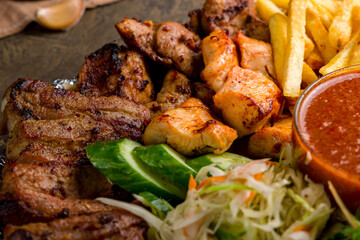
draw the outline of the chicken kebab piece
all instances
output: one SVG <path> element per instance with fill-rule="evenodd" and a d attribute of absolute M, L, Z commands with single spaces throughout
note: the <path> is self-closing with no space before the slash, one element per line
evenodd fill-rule
<path fill-rule="evenodd" d="M 108 46 L 86 58 L 87 74 L 107 76 L 118 80 L 114 89 L 107 89 L 93 81 L 91 87 L 82 89 L 86 95 L 73 91 L 55 88 L 47 83 L 36 80 L 20 79 L 7 89 L 5 96 L 2 128 L 4 133 L 10 133 L 6 148 L 6 163 L 2 173 L 2 184 L 0 192 L 0 217 L 2 224 L 7 225 L 4 232 L 5 238 L 16 239 L 21 236 L 30 236 L 34 239 L 58 239 L 62 233 L 79 239 L 118 238 L 144 239 L 147 228 L 145 221 L 123 210 L 113 208 L 92 199 L 102 196 L 128 200 L 129 194 L 110 182 L 92 166 L 86 156 L 85 146 L 97 141 L 125 138 L 140 141 L 145 127 L 150 122 L 150 111 L 144 106 L 129 99 L 138 96 L 135 91 L 145 92 L 137 101 L 152 101 L 153 89 L 135 88 L 136 83 L 129 80 L 123 84 L 123 79 L 129 79 L 130 75 L 123 74 L 135 71 L 126 71 L 126 64 L 121 64 L 121 71 L 118 72 L 115 65 L 111 66 L 113 62 L 106 58 L 109 52 L 115 53 L 121 59 L 111 58 L 125 62 L 124 56 L 132 55 L 128 60 L 138 63 L 133 56 L 138 53 L 116 53 L 117 48 Z M 121 87 L 127 95 L 115 96 L 112 91 L 122 92 Z M 99 52 L 104 52 L 103 57 L 96 58 Z M 103 63 L 89 70 L 99 62 Z M 136 64 L 130 64 L 133 70 Z M 153 86 L 150 81 L 146 86 Z M 132 89 L 133 95 L 127 90 Z M 49 224 L 36 223 L 41 221 Z"/>
<path fill-rule="evenodd" d="M 199 36 L 189 30 L 179 23 L 167 21 L 160 23 L 153 23 L 150 21 L 143 22 L 132 19 L 125 19 L 115 25 L 122 38 L 127 45 L 133 47 L 150 58 L 152 60 L 168 67 L 173 67 L 186 75 L 190 77 L 197 77 L 202 69 L 203 68 L 202 57 L 200 49 L 200 40 Z"/>
<path fill-rule="evenodd" d="M 256 16 L 256 9 L 254 0 L 206 0 L 202 9 L 193 10 L 189 12 L 190 20 L 190 28 L 197 32 L 206 36 L 218 29 L 220 29 L 227 33 L 231 37 L 240 29 L 244 31 L 246 35 L 252 38 L 268 42 L 270 41 L 270 35 L 267 23 Z"/>

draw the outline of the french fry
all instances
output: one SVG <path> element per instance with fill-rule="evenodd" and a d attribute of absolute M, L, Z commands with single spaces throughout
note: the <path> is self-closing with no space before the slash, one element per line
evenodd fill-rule
<path fill-rule="evenodd" d="M 271 1 L 277 5 L 277 6 L 282 8 L 284 9 L 288 9 L 288 5 L 290 0 L 273 0 Z"/>
<path fill-rule="evenodd" d="M 281 83 L 283 90 L 284 96 L 291 97 L 295 97 L 299 96 L 300 92 L 303 63 L 305 44 L 305 30 L 306 16 L 307 0 L 294 0 L 290 2 L 289 9 L 288 23 L 287 30 L 288 34 L 287 39 L 287 46 L 285 52 L 285 59 L 283 80 Z"/>
<path fill-rule="evenodd" d="M 285 16 L 279 7 L 278 7 L 270 0 L 257 0 L 256 3 L 256 7 L 257 11 L 261 18 L 267 22 L 269 22 L 270 17 L 274 14 L 277 13 L 282 14 Z"/>
<path fill-rule="evenodd" d="M 356 4 L 355 5 L 352 12 L 352 17 L 353 21 L 360 21 L 360 5 Z"/>
<path fill-rule="evenodd" d="M 329 40 L 331 44 L 335 47 L 340 50 L 344 48 L 344 47 L 349 41 L 351 37 L 352 29 L 352 23 L 351 19 L 352 13 L 354 6 L 353 0 L 344 0 L 344 2 L 338 13 L 334 18 L 329 29 Z"/>
<path fill-rule="evenodd" d="M 325 62 L 325 64 L 329 62 L 337 53 L 337 49 L 331 45 L 329 40 L 328 37 L 328 32 L 324 26 L 321 21 L 311 9 L 307 9 L 307 13 L 306 28 L 311 34 Z"/>
<path fill-rule="evenodd" d="M 307 58 L 314 49 L 315 47 L 315 45 L 311 39 L 305 34 L 305 39 L 304 37 L 305 43 L 304 58 Z"/>
<path fill-rule="evenodd" d="M 348 66 L 350 66 L 360 64 L 360 48 L 359 41 L 358 43 L 354 45 L 352 49 L 350 58 Z"/>
<path fill-rule="evenodd" d="M 315 69 L 317 70 L 324 66 L 324 61 L 318 49 L 316 47 L 313 52 L 311 52 L 309 56 L 305 59 L 305 62 L 312 68 L 310 69 Z"/>
<path fill-rule="evenodd" d="M 287 43 L 287 17 L 282 14 L 276 13 L 270 17 L 269 24 L 270 33 L 273 52 L 275 69 L 278 81 L 281 83 L 283 82 L 284 63 L 285 51 Z"/>
<path fill-rule="evenodd" d="M 349 62 L 351 57 L 351 53 L 354 48 L 354 46 L 358 45 L 358 44 L 360 40 L 360 30 L 359 30 L 336 56 L 326 65 L 322 67 L 319 71 L 320 73 L 324 75 L 344 67 L 349 66 Z"/>
<path fill-rule="evenodd" d="M 316 4 L 314 4 L 312 0 L 309 0 L 308 4 L 308 8 L 309 8 L 316 12 L 316 15 L 319 16 L 324 25 L 328 30 L 330 27 L 334 17 L 330 12 L 320 6 Z"/>
<path fill-rule="evenodd" d="M 325 9 L 329 12 L 334 16 L 335 16 L 341 7 L 340 3 L 338 1 L 330 0 L 311 0 L 313 3 L 319 6 L 320 6 Z"/>
<path fill-rule="evenodd" d="M 318 79 L 317 75 L 315 73 L 311 68 L 306 62 L 303 62 L 302 77 L 302 84 L 305 88 L 306 87 Z"/>

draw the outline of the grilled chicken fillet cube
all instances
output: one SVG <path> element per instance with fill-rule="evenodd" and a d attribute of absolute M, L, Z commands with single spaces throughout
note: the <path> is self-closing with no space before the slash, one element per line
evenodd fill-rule
<path fill-rule="evenodd" d="M 79 74 L 79 89 L 82 94 L 98 96 L 109 96 L 114 95 L 143 104 L 152 101 L 154 97 L 154 91 L 152 82 L 148 72 L 148 68 L 144 56 L 134 50 L 130 50 L 123 46 L 121 47 L 114 43 L 110 43 L 105 45 L 101 48 L 85 58 L 85 62 Z"/>
<path fill-rule="evenodd" d="M 146 238 L 147 227 L 141 218 L 133 216 L 126 211 L 119 209 L 114 209 L 114 210 L 91 214 L 88 216 L 78 216 L 62 219 L 58 219 L 48 223 L 33 223 L 21 226 L 8 225 L 4 230 L 4 239 L 26 239 L 39 240 L 46 239 L 50 240 L 67 239 L 88 240 L 107 239 L 122 239 L 141 240 Z"/>
<path fill-rule="evenodd" d="M 151 113 L 151 117 L 152 119 L 158 114 L 167 110 L 173 109 L 177 107 L 185 101 L 190 98 L 192 93 L 190 81 L 185 75 L 177 71 L 172 69 L 173 70 L 169 70 L 164 79 L 160 92 L 157 95 L 156 100 L 145 105 L 150 109 Z"/>
<path fill-rule="evenodd" d="M 286 144 L 291 143 L 292 139 L 292 120 L 291 116 L 279 120 L 274 123 L 273 126 L 266 126 L 260 130 L 250 137 L 249 141 L 248 148 L 249 153 L 256 157 L 261 158 L 271 157 L 274 158 L 279 158 L 282 150 Z"/>
<path fill-rule="evenodd" d="M 237 31 L 233 37 L 233 39 L 238 48 L 240 52 L 241 57 L 240 66 L 243 68 L 252 70 L 263 74 L 273 80 L 277 80 L 275 78 L 276 75 L 273 60 L 273 56 L 271 44 L 258 40 L 247 37 L 242 31 Z"/>
<path fill-rule="evenodd" d="M 238 67 L 234 67 L 228 75 L 228 79 L 220 90 L 219 90 L 214 97 L 215 106 L 219 108 L 226 123 L 237 130 L 239 137 L 251 134 L 261 129 L 268 121 L 271 117 L 276 115 L 282 106 L 283 98 L 281 90 L 269 79 L 260 73 Z"/>
<path fill-rule="evenodd" d="M 147 145 L 153 144 L 166 143 L 173 147 L 177 151 L 187 156 L 191 156 L 209 153 L 219 154 L 224 152 L 230 147 L 232 143 L 237 137 L 236 130 L 233 129 L 225 125 L 213 117 L 209 109 L 198 99 L 194 98 L 190 98 L 178 107 L 172 110 L 166 111 L 154 118 L 147 127 L 143 136 L 144 143 Z"/>
<path fill-rule="evenodd" d="M 203 32 L 207 35 L 216 30 L 221 29 L 228 33 L 231 37 L 236 32 L 241 29 L 243 29 L 249 37 L 254 38 L 265 41 L 269 41 L 270 37 L 269 30 L 267 24 L 256 16 L 255 0 L 206 0 L 206 1 L 201 12 L 196 14 L 201 14 L 201 23 Z M 192 25 L 196 23 L 193 18 Z"/>
<path fill-rule="evenodd" d="M 235 45 L 229 36 L 225 32 L 220 29 L 218 29 L 202 40 L 201 45 L 205 67 L 201 73 L 201 77 L 204 82 L 211 87 L 214 91 L 218 91 L 222 86 L 226 80 L 228 74 L 233 67 L 239 65 L 237 53 Z"/>
<path fill-rule="evenodd" d="M 156 23 L 154 24 L 150 21 L 146 21 L 145 23 L 130 19 L 125 18 L 123 21 L 116 24 L 117 29 L 126 44 L 133 47 L 149 57 L 152 61 L 158 62 L 168 67 L 173 67 L 190 77 L 197 77 L 203 67 L 201 51 L 200 50 L 200 40 L 199 36 L 189 30 L 179 23 L 167 21 L 162 23 Z"/>

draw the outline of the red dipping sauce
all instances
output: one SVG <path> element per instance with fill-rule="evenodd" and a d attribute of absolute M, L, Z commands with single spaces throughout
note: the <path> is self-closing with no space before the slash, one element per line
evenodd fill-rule
<path fill-rule="evenodd" d="M 294 130 L 295 156 L 298 160 L 300 169 L 306 173 L 313 179 L 318 182 L 322 182 L 325 186 L 331 181 L 348 207 L 354 211 L 360 204 L 360 66 L 345 69 L 326 76 L 320 79 L 304 91 L 297 104 L 294 117 Z"/>

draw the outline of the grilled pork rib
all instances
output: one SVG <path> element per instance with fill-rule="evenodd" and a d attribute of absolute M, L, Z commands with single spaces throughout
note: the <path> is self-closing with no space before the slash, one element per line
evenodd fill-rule
<path fill-rule="evenodd" d="M 81 236 L 77 239 L 85 239 L 80 230 L 71 230 L 74 222 L 83 222 L 88 224 L 93 235 L 107 237 L 116 236 L 123 233 L 109 231 L 106 226 L 102 231 L 92 228 L 101 214 L 115 209 L 92 199 L 100 196 L 118 198 L 124 198 L 128 197 L 124 191 L 120 191 L 92 166 L 86 156 L 85 146 L 97 141 L 124 138 L 140 140 L 145 126 L 150 120 L 150 111 L 145 107 L 132 101 L 115 96 L 85 96 L 78 92 L 61 89 L 56 89 L 48 83 L 27 79 L 20 79 L 11 86 L 6 92 L 5 98 L 7 103 L 3 115 L 3 132 L 9 132 L 9 138 L 6 149 L 6 164 L 2 172 L 3 183 L 0 192 L 0 219 L 3 224 L 10 224 L 19 225 L 37 221 L 48 222 L 58 218 L 67 218 L 49 223 L 48 227 L 58 221 L 62 226 L 52 229 L 50 239 L 55 239 L 62 231 L 72 231 L 71 236 Z M 134 232 L 135 239 L 142 239 L 146 231 L 145 222 L 139 218 L 127 213 L 124 217 L 140 224 L 128 225 L 122 222 L 123 214 L 111 213 L 114 219 L 110 225 L 114 224 L 116 230 L 124 227 L 125 231 Z M 33 224 L 8 229 L 5 233 L 5 238 L 16 239 L 17 234 L 28 231 L 34 236 L 44 234 L 40 223 L 40 229 L 36 233 L 31 231 Z M 72 218 L 67 217 L 80 216 Z"/>

